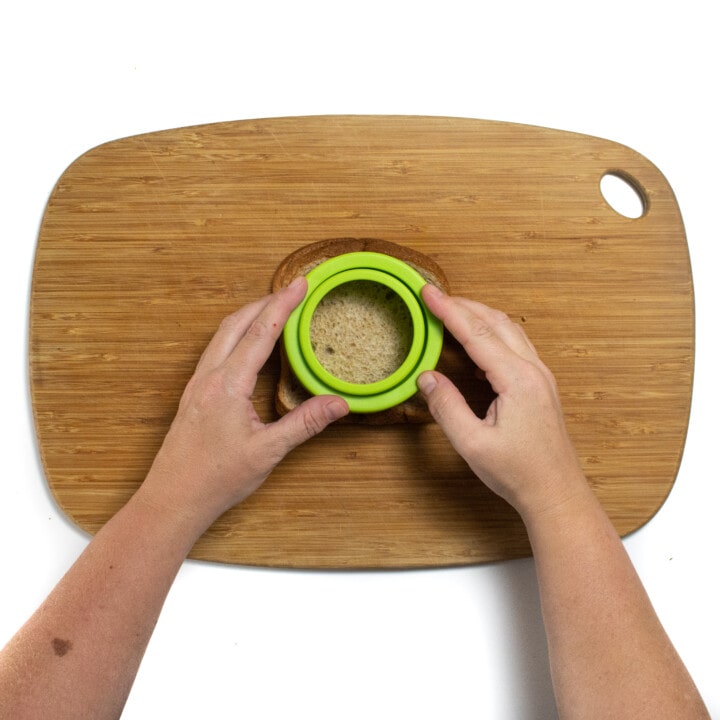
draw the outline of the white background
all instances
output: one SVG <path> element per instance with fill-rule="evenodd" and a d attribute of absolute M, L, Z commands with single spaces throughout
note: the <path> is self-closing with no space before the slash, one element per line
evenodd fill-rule
<path fill-rule="evenodd" d="M 28 392 L 27 357 L 28 294 L 38 227 L 49 192 L 62 172 L 77 156 L 98 143 L 137 133 L 217 121 L 306 114 L 383 113 L 446 115 L 521 122 L 596 135 L 628 145 L 654 161 L 674 187 L 684 217 L 693 265 L 697 310 L 697 358 L 692 414 L 686 451 L 675 487 L 657 517 L 625 542 L 660 616 L 715 715 L 720 717 L 718 586 L 718 386 L 717 356 L 718 260 L 718 40 L 710 2 L 568 2 L 271 2 L 45 2 L 4 3 L 0 23 L 0 143 L 2 367 L 0 517 L 0 646 L 21 625 L 87 543 L 87 537 L 68 523 L 49 495 L 36 450 Z M 555 717 L 533 563 L 529 560 L 466 569 L 378 573 L 314 573 L 259 570 L 186 562 L 169 597 L 126 708 L 124 718 L 483 718 L 544 720 Z"/>

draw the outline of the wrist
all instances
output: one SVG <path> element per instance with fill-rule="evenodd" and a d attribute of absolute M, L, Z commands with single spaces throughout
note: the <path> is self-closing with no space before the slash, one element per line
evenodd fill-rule
<path fill-rule="evenodd" d="M 527 492 L 517 499 L 514 505 L 526 526 L 544 519 L 559 518 L 575 512 L 579 505 L 583 506 L 588 502 L 597 502 L 582 470 L 579 466 L 565 469 L 547 473 L 543 482 L 533 482 L 532 491 Z"/>
<path fill-rule="evenodd" d="M 551 501 L 528 508 L 520 512 L 535 554 L 539 548 L 555 547 L 558 542 L 563 546 L 570 538 L 581 537 L 591 533 L 593 528 L 608 523 L 607 517 L 583 475 L 578 481 L 574 488 L 565 493 L 563 497 L 556 497 Z"/>
<path fill-rule="evenodd" d="M 156 521 L 173 527 L 178 534 L 187 536 L 191 547 L 226 508 L 216 507 L 213 499 L 198 491 L 201 481 L 189 479 L 187 471 L 178 471 L 172 462 L 166 465 L 162 462 L 162 458 L 158 457 L 143 482 L 131 500 L 145 507 L 155 515 Z"/>
<path fill-rule="evenodd" d="M 191 514 L 146 486 L 142 485 L 113 519 L 132 529 L 131 534 L 141 545 L 144 553 L 156 563 L 169 562 L 179 565 L 187 556 L 199 538 L 207 528 L 207 524 L 195 514 Z"/>

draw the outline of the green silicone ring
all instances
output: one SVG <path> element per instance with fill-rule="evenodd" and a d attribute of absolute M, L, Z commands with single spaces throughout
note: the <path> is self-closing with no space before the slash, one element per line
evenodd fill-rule
<path fill-rule="evenodd" d="M 321 283 L 306 301 L 300 316 L 299 329 L 300 348 L 305 362 L 316 377 L 335 392 L 354 395 L 376 395 L 391 390 L 407 377 L 418 363 L 425 344 L 425 325 L 422 310 L 417 299 L 408 286 L 389 273 L 367 268 L 355 268 L 337 273 Z M 409 352 L 402 364 L 390 375 L 374 383 L 358 384 L 345 381 L 330 374 L 317 359 L 310 342 L 310 328 L 312 317 L 318 305 L 327 294 L 340 285 L 359 280 L 372 281 L 386 286 L 400 296 L 410 313 L 413 330 L 413 338 Z"/>
<path fill-rule="evenodd" d="M 291 368 L 302 385 L 313 394 L 334 394 L 344 398 L 352 412 L 363 413 L 378 412 L 404 402 L 417 391 L 417 377 L 423 372 L 436 366 L 442 347 L 442 323 L 431 314 L 422 301 L 420 293 L 425 281 L 420 274 L 407 264 L 391 256 L 378 253 L 357 252 L 337 256 L 317 266 L 307 274 L 308 289 L 305 298 L 290 316 L 284 330 L 284 345 Z M 317 359 L 310 343 L 310 324 L 314 311 L 325 296 L 340 285 L 359 280 L 367 280 L 385 285 L 392 290 L 402 299 L 409 311 L 413 327 L 413 338 L 409 352 L 400 367 L 387 377 L 374 383 L 358 384 L 345 381 L 330 374 Z"/>

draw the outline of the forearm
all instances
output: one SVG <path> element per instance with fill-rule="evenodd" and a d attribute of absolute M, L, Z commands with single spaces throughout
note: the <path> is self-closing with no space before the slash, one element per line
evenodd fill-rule
<path fill-rule="evenodd" d="M 553 680 L 560 716 L 564 718 L 673 718 L 709 718 L 693 682 L 659 622 L 646 593 L 612 524 L 588 488 L 586 492 L 577 493 L 562 507 L 525 517 L 535 557 Z"/>
<path fill-rule="evenodd" d="M 438 373 L 423 373 L 417 381 L 434 418 L 480 479 L 519 511 L 528 530 L 535 557 L 556 697 L 562 718 L 708 718 L 707 713 L 693 683 L 658 620 L 614 528 L 591 493 L 566 428 L 559 392 L 551 370 L 543 363 L 523 329 L 502 313 L 467 299 L 449 297 L 428 285 L 422 292 L 427 305 L 466 350 L 497 394 L 482 418 L 478 418 L 451 381 Z"/>
<path fill-rule="evenodd" d="M 124 508 L 101 529 L 48 598 L 0 654 L 0 693 L 3 718 L 116 718 L 120 715 L 167 594 L 183 560 L 202 530 L 195 522 L 146 503 L 140 491 Z"/>
<path fill-rule="evenodd" d="M 102 529 L 38 611 L 0 653 L 0 718 L 117 718 L 121 712 L 167 594 L 181 564 L 198 537 L 224 511 L 245 499 L 258 487 L 288 452 L 348 412 L 347 403 L 333 396 L 313 397 L 276 422 L 263 424 L 251 403 L 259 371 L 265 364 L 289 316 L 306 292 L 307 283 L 300 277 L 281 291 L 256 301 L 225 318 L 203 354 L 181 398 L 178 412 L 145 482 L 125 507 Z"/>

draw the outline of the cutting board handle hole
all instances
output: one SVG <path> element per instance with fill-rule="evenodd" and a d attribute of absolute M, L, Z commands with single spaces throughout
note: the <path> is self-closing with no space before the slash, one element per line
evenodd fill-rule
<path fill-rule="evenodd" d="M 629 175 L 621 171 L 609 171 L 600 179 L 600 188 L 602 196 L 610 207 L 619 214 L 627 218 L 634 219 L 640 218 L 646 213 L 648 205 L 646 196 L 637 182 Z"/>

